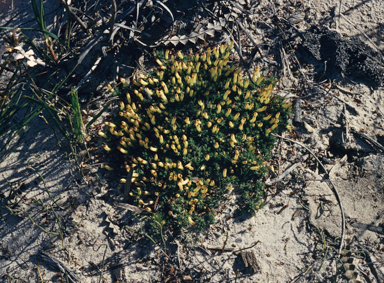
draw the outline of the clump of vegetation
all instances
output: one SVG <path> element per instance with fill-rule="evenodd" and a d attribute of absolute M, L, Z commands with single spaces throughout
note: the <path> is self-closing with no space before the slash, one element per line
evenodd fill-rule
<path fill-rule="evenodd" d="M 201 229 L 214 222 L 214 210 L 231 187 L 235 186 L 242 195 L 240 207 L 250 213 L 261 207 L 263 194 L 263 184 L 258 182 L 267 172 L 265 166 L 275 142 L 271 133 L 291 128 L 287 120 L 291 112 L 291 103 L 286 103 L 282 97 L 272 94 L 277 80 L 272 77 L 263 77 L 258 68 L 250 79 L 244 77 L 239 66 L 229 61 L 233 43 L 207 49 L 205 53 L 185 55 L 180 51 L 173 55 L 169 50 L 155 52 L 158 69 L 148 75 L 141 74 L 129 84 L 122 79 L 124 98 L 120 103 L 120 111 L 112 121 L 104 123 L 110 128 L 107 132 L 99 131 L 99 135 L 106 139 L 104 149 L 116 158 L 122 158 L 121 166 L 117 165 L 112 169 L 128 171 L 134 170 L 130 195 L 130 201 L 149 212 L 156 212 L 157 217 L 161 214 L 162 222 L 175 228 L 195 225 Z M 128 180 L 121 179 L 122 184 Z"/>

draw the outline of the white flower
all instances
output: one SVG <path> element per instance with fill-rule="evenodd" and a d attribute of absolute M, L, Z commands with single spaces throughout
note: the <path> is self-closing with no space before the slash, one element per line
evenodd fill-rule
<path fill-rule="evenodd" d="M 13 60 L 15 60 L 16 61 L 25 58 L 27 59 L 27 64 L 29 67 L 33 67 L 37 65 L 38 64 L 44 66 L 45 66 L 45 62 L 44 62 L 39 58 L 36 59 L 34 56 L 35 56 L 34 51 L 31 49 L 26 52 L 23 49 L 21 45 L 17 46 L 13 49 L 19 51 L 19 53 L 15 54 L 14 53 Z"/>

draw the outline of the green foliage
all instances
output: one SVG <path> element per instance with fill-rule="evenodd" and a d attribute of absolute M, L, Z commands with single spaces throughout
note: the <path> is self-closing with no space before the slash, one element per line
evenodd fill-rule
<path fill-rule="evenodd" d="M 282 97 L 272 94 L 276 81 L 273 77 L 263 77 L 257 68 L 251 79 L 243 78 L 239 65 L 228 62 L 233 43 L 207 49 L 206 53 L 200 54 L 183 55 L 180 51 L 176 54 L 172 54 L 168 51 L 160 51 L 155 54 L 159 69 L 147 75 L 140 74 L 130 85 L 122 79 L 124 100 L 119 103 L 120 111 L 111 122 L 104 122 L 109 128 L 108 132 L 99 132 L 100 136 L 106 138 L 104 149 L 112 154 L 114 159 L 121 158 L 119 167 L 113 168 L 122 172 L 134 169 L 130 198 L 133 203 L 149 212 L 156 211 L 162 215 L 161 221 L 165 220 L 168 225 L 174 228 L 196 225 L 201 230 L 214 221 L 214 211 L 228 192 L 228 188 L 237 187 L 242 194 L 241 208 L 251 213 L 262 205 L 263 185 L 258 182 L 267 172 L 265 166 L 276 140 L 270 133 L 285 130 L 289 126 L 287 120 L 291 112 L 291 103 L 286 103 Z"/>

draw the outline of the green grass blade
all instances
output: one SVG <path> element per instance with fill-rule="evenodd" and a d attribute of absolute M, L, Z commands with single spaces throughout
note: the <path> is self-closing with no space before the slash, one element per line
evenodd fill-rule
<path fill-rule="evenodd" d="M 50 107 L 40 98 L 37 96 L 34 90 L 32 90 L 37 98 L 37 99 L 30 97 L 26 96 L 26 98 L 36 103 L 44 108 L 44 109 L 49 115 L 52 119 L 54 123 L 59 130 L 62 134 L 67 140 L 71 140 L 70 136 L 68 132 L 62 124 L 58 119 L 54 112 L 56 111 L 57 113 L 57 110 Z"/>
<path fill-rule="evenodd" d="M 77 91 L 73 88 L 72 87 L 71 93 L 71 97 L 72 109 L 74 113 L 73 122 L 73 132 L 75 137 L 79 142 L 83 142 L 84 140 L 82 129 L 84 126 L 81 114 L 81 110 L 79 102 L 78 95 Z"/>
<path fill-rule="evenodd" d="M 88 129 L 102 114 L 103 113 L 106 111 L 109 106 L 110 106 L 111 102 L 110 102 L 108 103 L 107 103 L 99 113 L 86 125 L 86 130 L 88 130 Z"/>

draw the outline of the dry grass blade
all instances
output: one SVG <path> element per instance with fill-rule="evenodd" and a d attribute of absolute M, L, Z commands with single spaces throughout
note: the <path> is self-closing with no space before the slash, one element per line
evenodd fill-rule
<path fill-rule="evenodd" d="M 331 184 L 332 190 L 334 193 L 338 202 L 341 211 L 342 221 L 342 233 L 340 241 L 340 244 L 338 252 L 339 257 L 341 255 L 341 251 L 343 247 L 344 242 L 345 226 L 345 217 L 343 208 L 339 194 L 335 186 L 331 180 L 329 178 L 329 173 L 326 169 L 322 163 L 314 153 L 306 146 L 300 142 L 287 138 L 283 137 L 279 135 L 275 134 L 272 133 L 271 135 L 297 144 L 304 148 L 311 153 L 322 168 L 326 174 L 327 178 L 327 183 Z"/>
<path fill-rule="evenodd" d="M 118 203 L 116 202 L 115 201 L 114 206 L 127 210 L 140 214 L 152 214 L 148 212 L 147 211 L 136 206 L 125 203 Z"/>
<path fill-rule="evenodd" d="M 165 4 L 158 0 L 155 0 L 155 2 L 162 6 L 170 15 L 172 19 L 173 23 L 174 21 L 174 17 L 171 11 Z"/>
<path fill-rule="evenodd" d="M 55 257 L 43 251 L 40 252 L 42 260 L 44 261 L 50 266 L 54 268 L 59 270 L 64 273 L 67 274 L 69 281 L 73 283 L 80 282 L 79 278 L 68 268 L 65 264 Z"/>
<path fill-rule="evenodd" d="M 137 29 L 129 27 L 121 23 L 115 23 L 115 26 L 130 30 L 131 31 L 139 33 L 144 35 L 148 37 L 151 37 L 151 35 L 147 33 L 141 31 Z"/>

